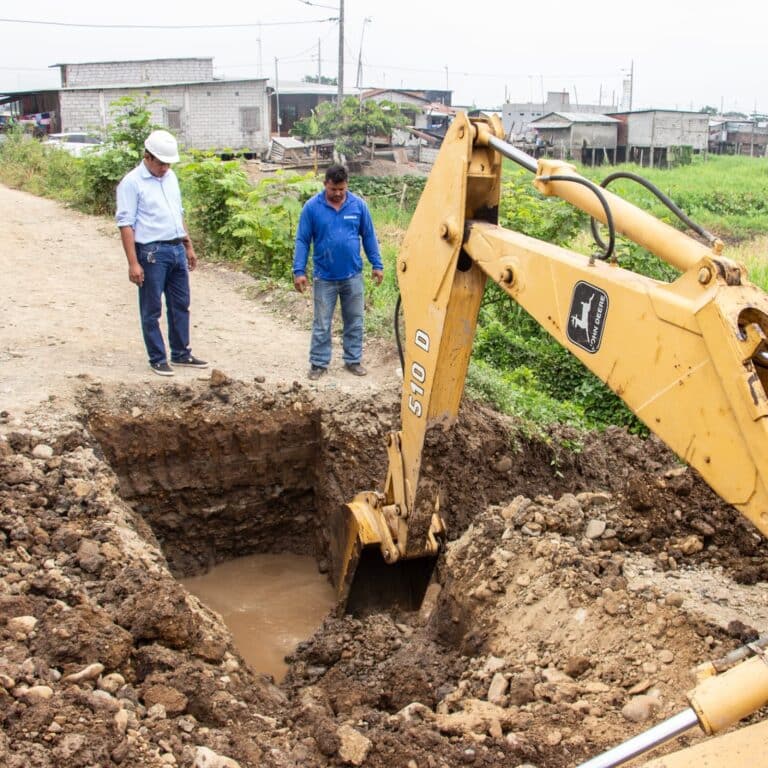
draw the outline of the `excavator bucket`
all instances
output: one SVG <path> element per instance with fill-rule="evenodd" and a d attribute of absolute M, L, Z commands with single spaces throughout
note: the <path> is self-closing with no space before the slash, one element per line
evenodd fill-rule
<path fill-rule="evenodd" d="M 384 551 L 391 551 L 392 540 L 385 528 L 384 518 L 378 510 L 380 503 L 374 493 L 361 493 L 352 502 L 340 506 L 332 516 L 329 529 L 332 576 L 338 599 L 346 613 L 357 616 L 383 611 L 400 610 L 413 611 L 419 608 L 433 573 L 437 556 L 425 556 L 408 559 L 399 559 L 390 565 L 385 558 Z"/>

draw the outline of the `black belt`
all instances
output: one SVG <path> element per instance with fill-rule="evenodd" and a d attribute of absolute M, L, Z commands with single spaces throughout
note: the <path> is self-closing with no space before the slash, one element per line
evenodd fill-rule
<path fill-rule="evenodd" d="M 185 239 L 181 238 L 175 238 L 177 239 L 155 241 L 147 243 L 140 243 L 139 245 L 143 246 L 160 245 L 177 245 L 185 243 Z"/>

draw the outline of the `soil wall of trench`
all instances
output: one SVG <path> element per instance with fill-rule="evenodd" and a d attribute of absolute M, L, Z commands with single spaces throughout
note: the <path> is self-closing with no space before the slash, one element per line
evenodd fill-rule
<path fill-rule="evenodd" d="M 396 399 L 363 400 L 338 392 L 289 387 L 279 391 L 215 379 L 190 386 L 170 385 L 150 393 L 93 387 L 83 395 L 81 420 L 27 424 L 3 435 L 0 452 L 0 764 L 23 768 L 128 765 L 193 767 L 366 765 L 415 767 L 533 765 L 543 768 L 570 767 L 684 707 L 690 667 L 756 636 L 762 620 L 753 607 L 764 600 L 765 546 L 757 534 L 655 440 L 642 441 L 616 429 L 601 435 L 554 434 L 535 439 L 486 409 L 465 402 L 453 431 L 428 435 L 423 474 L 438 484 L 450 537 L 421 611 L 354 618 L 335 612 L 292 656 L 288 675 L 281 687 L 246 667 L 221 620 L 174 580 L 231 557 L 258 552 L 311 552 L 327 570 L 327 521 L 333 509 L 362 490 L 381 489 L 386 469 L 385 435 L 398 424 Z M 708 614 L 683 587 L 685 574 L 696 574 L 713 602 L 729 603 L 736 613 Z M 561 448 L 565 438 L 582 446 L 578 454 Z"/>

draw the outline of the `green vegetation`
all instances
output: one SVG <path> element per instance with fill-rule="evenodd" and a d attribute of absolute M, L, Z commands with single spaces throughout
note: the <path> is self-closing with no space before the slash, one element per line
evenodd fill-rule
<path fill-rule="evenodd" d="M 489 285 L 481 309 L 466 391 L 535 427 L 556 422 L 586 428 L 617 424 L 639 432 L 645 431 L 624 404 L 497 287 Z M 208 259 L 227 260 L 280 288 L 291 290 L 291 265 L 295 232 L 301 207 L 308 198 L 322 188 L 321 175 L 282 173 L 250 181 L 241 162 L 194 152 L 175 167 L 183 188 L 188 223 L 200 253 Z M 752 281 L 768 291 L 768 164 L 762 159 L 714 156 L 673 170 L 622 168 L 651 180 L 694 220 L 727 242 L 727 254 L 748 267 Z M 0 147 L 0 179 L 4 184 L 58 199 L 91 213 L 112 214 L 116 182 L 140 160 L 143 138 L 152 128 L 146 106 L 128 99 L 112 105 L 116 120 L 105 136 L 106 146 L 101 154 L 76 158 L 11 129 Z M 367 332 L 393 339 L 393 316 L 398 294 L 395 265 L 401 243 L 425 183 L 424 176 L 382 177 L 352 176 L 349 188 L 367 199 L 373 214 L 385 265 L 385 280 L 379 288 L 367 287 Z M 595 252 L 586 216 L 562 201 L 541 196 L 533 188 L 530 174 L 505 161 L 499 216 L 502 226 L 586 254 Z M 632 243 L 618 239 L 616 253 L 621 266 L 664 281 L 675 280 L 676 271 Z M 674 226 L 683 226 L 646 188 L 625 179 L 611 183 L 610 189 Z M 596 182 L 616 168 L 581 171 Z"/>
<path fill-rule="evenodd" d="M 144 137 L 157 126 L 152 124 L 146 103 L 126 97 L 111 104 L 111 126 L 106 130 L 103 147 L 97 152 L 76 158 L 55 146 L 48 146 L 15 128 L 4 134 L 7 138 L 0 146 L 0 180 L 7 185 L 39 195 L 58 199 L 86 212 L 96 214 L 114 214 L 116 187 L 121 178 L 141 159 Z"/>
<path fill-rule="evenodd" d="M 98 214 L 112 214 L 115 210 L 115 192 L 117 185 L 124 175 L 137 165 L 142 156 L 144 139 L 152 130 L 164 127 L 152 123 L 147 101 L 124 97 L 112 103 L 110 110 L 111 117 L 109 126 L 106 131 L 104 146 L 101 152 L 83 157 L 83 172 L 80 193 L 75 201 L 81 209 Z"/>
<path fill-rule="evenodd" d="M 768 232 L 768 165 L 764 160 L 746 157 L 728 156 L 710 156 L 705 160 L 697 155 L 692 165 L 668 170 L 650 169 L 627 165 L 612 167 L 598 176 L 593 169 L 585 170 L 584 174 L 596 181 L 611 172 L 624 170 L 642 175 L 673 200 L 689 217 L 728 243 L 751 238 Z M 610 185 L 610 189 L 669 223 L 673 223 L 677 220 L 646 190 L 637 184 L 626 180 L 617 180 Z"/>
<path fill-rule="evenodd" d="M 0 145 L 0 180 L 8 186 L 24 190 L 39 196 L 52 197 L 69 203 L 76 199 L 82 180 L 81 165 L 78 160 L 65 152 L 47 147 L 26 133 L 17 125 L 7 130 L 3 135 L 4 139 Z"/>
<path fill-rule="evenodd" d="M 365 101 L 352 97 L 345 97 L 340 106 L 337 102 L 325 101 L 320 103 L 310 116 L 300 120 L 293 126 L 293 133 L 304 141 L 311 140 L 333 139 L 335 151 L 340 155 L 352 158 L 359 154 L 369 137 L 380 136 L 390 136 L 395 127 L 405 124 L 406 119 L 396 104 L 386 101 L 378 102 L 371 100 Z"/>

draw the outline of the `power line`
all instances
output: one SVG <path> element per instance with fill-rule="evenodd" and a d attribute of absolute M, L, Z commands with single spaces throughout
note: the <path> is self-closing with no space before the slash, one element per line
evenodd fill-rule
<path fill-rule="evenodd" d="M 0 66 L 0 70 L 5 71 L 11 71 L 18 72 L 16 71 L 35 72 L 51 72 L 50 67 L 40 67 L 32 68 L 34 67 L 8 66 Z"/>
<path fill-rule="evenodd" d="M 549 78 L 599 78 L 620 77 L 615 73 L 588 73 L 579 74 L 569 73 L 565 74 L 555 73 L 537 73 L 533 75 L 529 73 L 493 72 L 471 72 L 450 68 L 450 74 L 455 76 L 485 78 L 525 78 L 530 76 Z M 407 72 L 415 72 L 440 74 L 444 73 L 444 68 L 412 68 L 394 65 L 390 63 L 380 64 L 368 62 L 366 66 L 370 68 Z"/>
<path fill-rule="evenodd" d="M 310 2 L 310 0 L 300 0 L 298 1 L 308 6 L 324 8 L 335 10 L 339 10 L 339 6 L 331 6 L 313 2 Z"/>
<path fill-rule="evenodd" d="M 63 27 L 92 28 L 97 29 L 153 29 L 166 30 L 199 29 L 242 28 L 269 26 L 282 26 L 314 24 L 339 21 L 334 17 L 303 21 L 236 23 L 192 25 L 185 24 L 177 25 L 120 24 L 96 24 L 33 20 L 0 18 L 0 23 L 11 23 L 41 25 Z"/>

